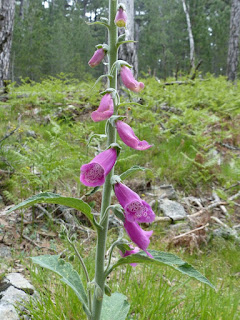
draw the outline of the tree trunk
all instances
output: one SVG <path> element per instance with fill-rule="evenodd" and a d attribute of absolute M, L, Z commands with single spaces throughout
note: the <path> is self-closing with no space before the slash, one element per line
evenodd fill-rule
<path fill-rule="evenodd" d="M 187 6 L 185 0 L 182 0 L 183 8 L 183 9 L 185 13 L 187 24 L 188 33 L 189 37 L 190 51 L 190 59 L 191 69 L 195 69 L 195 48 L 193 35 L 192 31 L 191 22 L 189 14 L 189 11 Z"/>
<path fill-rule="evenodd" d="M 228 80 L 232 81 L 232 82 L 236 81 L 237 77 L 237 73 L 239 57 L 239 44 L 240 22 L 240 0 L 233 0 L 231 9 L 230 26 L 229 44 L 228 48 L 227 69 L 227 74 Z"/>
<path fill-rule="evenodd" d="M 24 20 L 24 0 L 21 0 L 20 2 L 20 6 L 19 15 L 22 20 Z"/>
<path fill-rule="evenodd" d="M 11 47 L 12 41 L 13 25 L 14 21 L 15 5 L 15 0 L 0 0 L 0 87 L 4 87 L 4 81 L 8 79 L 9 72 L 10 58 Z"/>
<path fill-rule="evenodd" d="M 133 72 L 135 77 L 137 78 L 138 74 L 138 59 L 136 47 L 136 43 L 128 43 L 120 46 L 119 51 L 119 59 L 127 61 L 127 62 L 133 66 Z M 125 40 L 135 40 L 134 33 L 135 33 L 134 16 L 134 0 L 121 0 L 120 2 L 124 4 L 126 8 L 127 18 L 127 23 L 125 31 Z M 124 29 L 122 28 L 120 29 L 119 30 L 119 35 L 124 33 Z"/>

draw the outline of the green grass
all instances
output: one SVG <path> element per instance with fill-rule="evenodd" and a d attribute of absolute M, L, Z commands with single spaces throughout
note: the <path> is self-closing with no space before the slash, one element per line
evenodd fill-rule
<path fill-rule="evenodd" d="M 131 306 L 128 318 L 130 320 L 157 320 L 161 319 L 168 320 L 238 320 L 240 316 L 239 299 L 239 280 L 240 256 L 240 250 L 234 243 L 215 240 L 208 247 L 202 248 L 202 254 L 196 253 L 191 256 L 186 252 L 180 251 L 174 252 L 201 272 L 217 287 L 216 291 L 206 286 L 188 278 L 167 267 L 162 267 L 138 265 L 137 267 L 126 266 L 118 269 L 112 273 L 108 282 L 113 292 L 117 291 L 126 295 Z M 34 320 L 77 319 L 86 319 L 78 300 L 72 290 L 59 281 L 59 277 L 36 266 L 32 266 L 31 277 L 33 283 L 40 294 L 40 299 L 37 304 L 31 303 L 27 307 L 31 314 Z M 93 275 L 93 252 L 91 251 L 86 257 L 86 263 L 92 277 Z M 166 249 L 160 241 L 155 241 L 154 246 L 155 249 Z M 83 276 L 82 272 L 75 262 L 75 267 Z M 82 253 L 86 255 L 86 251 L 82 249 Z"/>

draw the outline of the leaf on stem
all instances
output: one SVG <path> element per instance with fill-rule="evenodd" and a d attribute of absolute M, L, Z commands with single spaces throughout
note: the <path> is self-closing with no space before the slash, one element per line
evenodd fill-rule
<path fill-rule="evenodd" d="M 120 293 L 116 292 L 110 296 L 104 295 L 102 310 L 101 315 L 101 320 L 125 320 L 129 311 L 130 306 L 128 302 L 127 301 L 127 297 Z"/>
<path fill-rule="evenodd" d="M 97 80 L 95 82 L 92 88 L 91 87 L 91 92 L 93 90 L 99 81 L 105 77 L 107 77 L 109 79 L 113 78 L 111 77 L 113 76 L 109 74 L 106 74 L 99 76 Z"/>
<path fill-rule="evenodd" d="M 90 316 L 90 312 L 88 308 L 88 301 L 87 296 L 85 291 L 80 277 L 76 270 L 74 270 L 71 264 L 61 259 L 59 255 L 41 255 L 43 256 L 33 257 L 31 258 L 33 262 L 37 264 L 42 267 L 52 271 L 56 273 L 62 277 L 61 281 L 67 284 L 68 286 L 72 288 L 82 304 L 86 313 L 86 314 Z"/>
<path fill-rule="evenodd" d="M 98 21 L 94 22 L 86 22 L 86 24 L 91 26 L 92 25 L 102 25 L 108 28 L 110 28 L 109 24 L 101 21 Z"/>
<path fill-rule="evenodd" d="M 175 255 L 171 253 L 158 251 L 154 250 L 147 250 L 154 258 L 149 258 L 144 251 L 119 259 L 107 272 L 107 276 L 112 270 L 123 264 L 138 263 L 155 264 L 160 265 L 167 265 L 182 273 L 187 275 L 190 277 L 194 278 L 199 281 L 210 286 L 211 288 L 215 289 L 214 285 L 205 277 L 198 271 L 192 266 Z"/>
<path fill-rule="evenodd" d="M 127 43 L 136 43 L 139 41 L 129 40 L 123 40 L 125 41 L 121 41 L 117 42 L 117 48 L 121 45 Z"/>
<path fill-rule="evenodd" d="M 120 175 L 121 180 L 125 180 L 127 178 L 131 175 L 139 171 L 151 170 L 147 168 L 146 168 L 136 165 L 132 167 L 131 168 L 124 172 Z"/>
<path fill-rule="evenodd" d="M 85 214 L 88 219 L 92 222 L 93 222 L 93 216 L 91 212 L 91 208 L 87 203 L 82 200 L 76 198 L 68 197 L 64 197 L 60 195 L 48 192 L 44 192 L 33 196 L 25 200 L 19 204 L 11 208 L 7 213 L 11 213 L 11 212 L 21 208 L 27 207 L 37 203 L 47 203 L 64 205 L 78 210 Z"/>

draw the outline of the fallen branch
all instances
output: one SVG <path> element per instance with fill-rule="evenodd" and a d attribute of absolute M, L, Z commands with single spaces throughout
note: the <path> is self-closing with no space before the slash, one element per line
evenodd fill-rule
<path fill-rule="evenodd" d="M 220 208 L 222 212 L 225 216 L 229 216 L 229 214 L 227 210 L 224 205 L 220 205 Z M 212 194 L 215 201 L 221 201 L 218 195 L 214 192 Z"/>
<path fill-rule="evenodd" d="M 239 197 L 240 197 L 240 191 L 234 195 L 228 198 L 230 199 L 227 200 L 231 201 Z"/>
<path fill-rule="evenodd" d="M 219 224 L 223 227 L 227 229 L 229 229 L 229 227 L 218 218 L 214 216 L 213 216 L 210 218 Z"/>
<path fill-rule="evenodd" d="M 207 224 L 192 230 L 179 235 L 174 237 L 173 240 L 175 240 L 183 237 L 190 234 L 195 233 L 195 232 L 206 228 L 209 224 L 208 222 Z"/>
<path fill-rule="evenodd" d="M 21 122 L 21 115 L 19 115 L 18 120 L 18 126 L 13 130 L 8 133 L 0 140 L 0 144 L 9 137 L 13 134 L 19 129 Z"/>
<path fill-rule="evenodd" d="M 231 150 L 238 151 L 240 151 L 240 148 L 229 145 L 230 144 L 220 142 L 220 146 L 221 144 L 222 146 Z"/>

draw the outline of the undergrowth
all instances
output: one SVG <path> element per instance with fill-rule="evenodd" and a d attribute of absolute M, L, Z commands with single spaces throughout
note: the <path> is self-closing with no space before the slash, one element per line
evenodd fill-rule
<path fill-rule="evenodd" d="M 167 86 L 153 78 L 145 79 L 145 89 L 136 97 L 134 93 L 125 92 L 130 101 L 137 104 L 121 106 L 120 113 L 128 116 L 129 122 L 138 137 L 146 140 L 154 146 L 145 153 L 133 151 L 120 142 L 122 150 L 116 168 L 118 174 L 137 164 L 153 169 L 146 171 L 145 178 L 153 184 L 171 183 L 186 194 L 194 195 L 204 193 L 213 188 L 218 190 L 222 199 L 227 199 L 227 189 L 239 181 L 240 171 L 239 149 L 240 145 L 239 125 L 240 101 L 240 87 L 231 85 L 223 77 L 215 78 L 209 75 L 204 79 L 199 79 L 185 85 L 171 85 Z M 49 78 L 40 83 L 24 80 L 20 86 L 10 85 L 9 89 L 8 100 L 0 103 L 0 177 L 0 192 L 6 204 L 19 201 L 42 191 L 51 191 L 80 198 L 89 190 L 80 184 L 79 179 L 80 164 L 88 162 L 96 153 L 105 148 L 101 141 L 105 123 L 93 123 L 90 118 L 90 113 L 97 108 L 100 100 L 98 92 L 103 89 L 99 84 L 92 90 L 93 82 L 81 83 L 62 74 L 59 78 Z M 238 272 L 239 274 L 239 248 L 230 242 L 211 243 L 211 247 L 203 248 L 203 253 L 190 256 L 186 253 L 180 252 L 181 257 L 191 263 L 204 274 L 218 288 L 216 292 L 181 276 L 171 269 L 142 266 L 135 268 L 128 266 L 119 271 L 115 271 L 109 280 L 111 287 L 128 295 L 131 306 L 128 320 L 199 320 L 236 320 L 240 318 Z M 40 295 L 37 305 L 31 301 L 28 308 L 34 320 L 77 319 L 84 319 L 84 315 L 73 292 L 62 283 L 57 276 L 52 276 L 46 271 L 34 266 L 30 268 L 31 278 Z M 88 244 L 87 248 L 83 245 L 79 249 L 86 258 L 86 264 L 93 279 L 93 253 Z M 165 250 L 160 237 L 154 235 L 153 248 Z M 92 137 L 92 132 L 99 134 Z"/>
<path fill-rule="evenodd" d="M 240 94 L 239 86 L 230 85 L 223 77 L 215 78 L 209 75 L 206 79 L 199 79 L 185 85 L 166 85 L 151 78 L 145 79 L 145 88 L 137 100 L 135 94 L 127 92 L 130 101 L 139 104 L 122 106 L 120 112 L 123 115 L 127 114 L 131 125 L 140 139 L 144 139 L 155 145 L 145 153 L 136 153 L 122 144 L 123 150 L 119 159 L 117 169 L 121 172 L 136 164 L 152 167 L 154 174 L 148 171 L 147 178 L 157 182 L 171 183 L 177 187 L 191 193 L 202 188 L 222 187 L 227 188 L 239 180 L 240 170 L 239 148 L 240 140 L 239 130 Z M 35 83 L 28 80 L 23 81 L 21 86 L 10 85 L 9 100 L 0 104 L 0 116 L 1 120 L 0 137 L 4 137 L 18 126 L 17 130 L 0 144 L 0 167 L 5 175 L 4 185 L 0 189 L 7 201 L 14 202 L 40 191 L 53 190 L 63 193 L 81 194 L 81 187 L 79 181 L 79 166 L 105 147 L 98 136 L 94 136 L 89 146 L 86 141 L 93 131 L 104 135 L 104 123 L 93 123 L 90 118 L 90 113 L 97 108 L 99 101 L 98 92 L 102 89 L 99 84 L 92 90 L 93 83 L 80 83 L 76 80 L 71 80 L 62 74 L 59 78 L 50 78 L 40 83 Z M 21 122 L 17 120 L 21 114 Z"/>
<path fill-rule="evenodd" d="M 128 299 L 131 305 L 130 311 L 128 317 L 129 320 L 209 320 L 217 319 L 228 320 L 236 320 L 240 318 L 239 299 L 239 270 L 240 252 L 233 243 L 222 240 L 216 240 L 207 248 L 203 248 L 202 254 L 196 253 L 191 256 L 181 251 L 176 253 L 200 270 L 217 287 L 216 291 L 194 281 L 179 274 L 171 268 L 139 265 L 134 268 L 127 266 L 115 271 L 108 280 L 109 284 L 113 289 L 128 295 Z M 27 308 L 34 320 L 77 319 L 85 319 L 85 315 L 79 306 L 78 300 L 72 290 L 59 281 L 59 277 L 51 274 L 45 270 L 39 268 L 34 265 L 31 269 L 31 278 L 36 288 L 40 294 L 40 298 L 37 302 L 31 301 Z M 92 277 L 94 274 L 93 265 L 93 252 L 82 248 L 79 249 L 86 257 L 86 263 Z M 166 250 L 163 243 L 159 240 L 154 242 L 154 247 L 157 249 Z M 47 278 L 48 288 L 45 287 Z M 76 263 L 75 268 L 79 268 Z M 83 270 L 77 270 L 81 273 Z"/>

